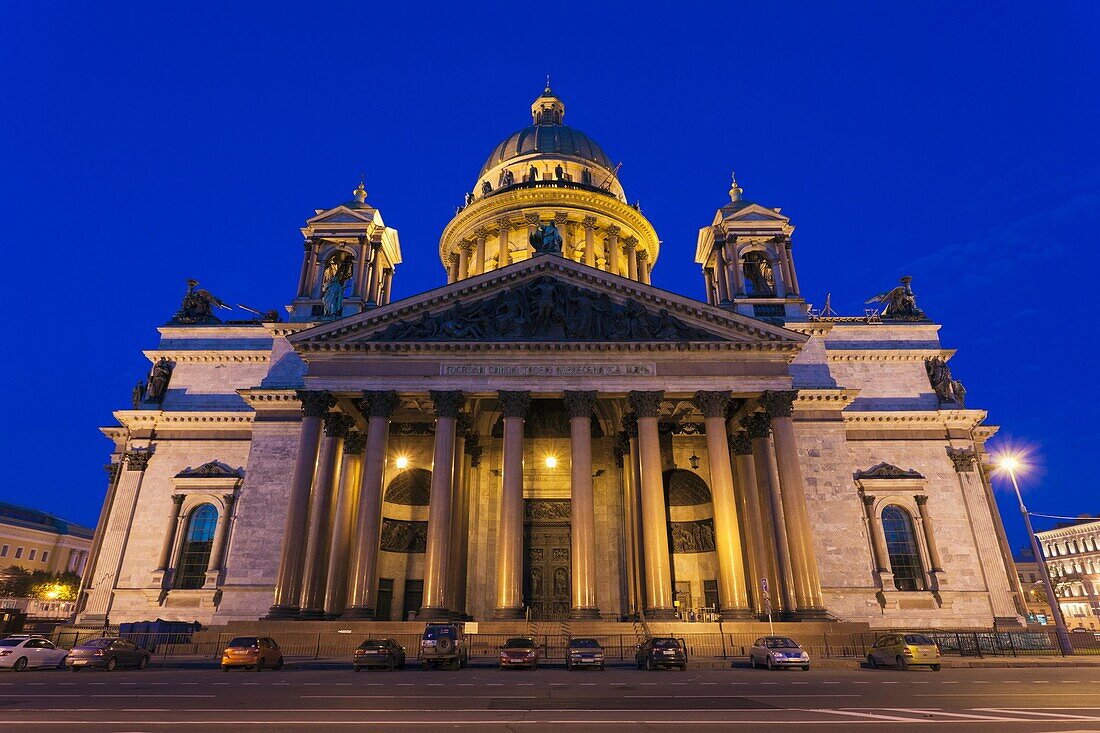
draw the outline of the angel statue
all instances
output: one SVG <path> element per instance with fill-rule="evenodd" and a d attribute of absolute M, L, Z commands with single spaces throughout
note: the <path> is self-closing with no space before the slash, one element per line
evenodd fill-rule
<path fill-rule="evenodd" d="M 925 320 L 926 316 L 922 310 L 917 307 L 915 297 L 911 287 L 912 276 L 905 276 L 900 279 L 901 284 L 889 291 L 875 296 L 865 302 L 866 304 L 877 303 L 882 304 L 880 315 L 885 318 L 912 321 Z"/>
<path fill-rule="evenodd" d="M 956 403 L 961 407 L 965 407 L 965 397 L 966 391 L 962 384 L 959 380 L 953 379 L 950 368 L 942 357 L 938 356 L 925 360 L 926 369 L 930 383 L 941 402 L 948 403 Z"/>
<path fill-rule="evenodd" d="M 230 306 L 204 289 L 194 289 L 199 284 L 196 280 L 188 279 L 188 289 L 183 299 L 180 310 L 176 313 L 171 322 L 175 324 L 193 325 L 198 324 L 212 324 L 221 323 L 220 319 L 213 315 L 213 308 L 232 310 Z"/>
<path fill-rule="evenodd" d="M 322 296 L 324 317 L 339 317 L 342 313 L 345 284 L 351 278 L 353 260 L 351 254 L 341 251 L 332 256 L 329 260 L 324 270 Z"/>

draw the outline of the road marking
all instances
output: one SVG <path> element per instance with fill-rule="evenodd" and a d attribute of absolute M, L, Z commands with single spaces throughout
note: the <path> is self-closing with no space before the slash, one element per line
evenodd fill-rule
<path fill-rule="evenodd" d="M 69 693 L 27 693 L 23 694 L 0 694 L 0 698 L 111 698 L 133 698 L 134 694 L 97 694 Z M 164 698 L 213 698 L 217 696 L 211 694 L 193 694 L 151 693 L 145 697 Z"/>
<path fill-rule="evenodd" d="M 919 715 L 942 716 L 991 721 L 1008 721 L 1019 722 L 1019 718 L 1000 717 L 985 715 L 977 715 L 973 714 L 949 712 L 940 710 L 897 708 L 882 708 L 880 709 L 898 712 L 912 713 Z"/>
<path fill-rule="evenodd" d="M 888 720 L 906 722 L 918 722 L 911 718 L 902 717 L 842 710 L 818 709 L 800 709 L 821 714 L 843 715 L 880 720 Z"/>
<path fill-rule="evenodd" d="M 975 708 L 975 710 L 992 712 L 1018 714 L 1049 716 L 1059 719 L 1089 721 L 1099 721 L 1100 717 L 1096 716 L 1073 715 L 1064 713 L 1052 713 L 1028 708 L 1014 709 L 986 708 Z"/>

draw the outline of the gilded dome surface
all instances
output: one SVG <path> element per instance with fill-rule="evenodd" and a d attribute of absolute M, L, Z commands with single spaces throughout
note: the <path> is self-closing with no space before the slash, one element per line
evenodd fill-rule
<path fill-rule="evenodd" d="M 606 169 L 610 169 L 614 167 L 610 160 L 597 143 L 581 131 L 562 124 L 537 124 L 523 128 L 510 135 L 497 145 L 483 166 L 479 175 L 483 176 L 492 168 L 514 158 L 530 154 L 557 154 L 585 159 Z"/>

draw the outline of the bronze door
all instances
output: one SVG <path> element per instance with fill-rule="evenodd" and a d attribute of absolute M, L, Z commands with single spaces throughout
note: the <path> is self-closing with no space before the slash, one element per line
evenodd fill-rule
<path fill-rule="evenodd" d="M 525 524 L 524 593 L 526 603 L 534 620 L 563 620 L 568 618 L 570 607 L 570 552 L 571 534 L 568 522 L 568 502 L 552 502 L 564 504 L 564 511 L 559 507 L 553 507 L 557 511 L 548 512 L 547 502 L 529 500 L 526 507 L 528 520 Z M 556 515 L 551 519 L 547 514 Z M 566 521 L 561 521 L 563 513 Z"/>

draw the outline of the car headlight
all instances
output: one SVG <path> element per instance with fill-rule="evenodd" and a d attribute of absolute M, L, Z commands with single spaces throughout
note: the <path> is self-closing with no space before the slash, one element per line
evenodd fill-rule
<path fill-rule="evenodd" d="M 808 659 L 808 655 L 804 650 L 802 653 L 801 651 L 800 658 L 803 659 Z"/>
<path fill-rule="evenodd" d="M 780 652 L 771 652 L 770 655 L 773 659 L 782 659 L 784 658 L 784 654 Z"/>

